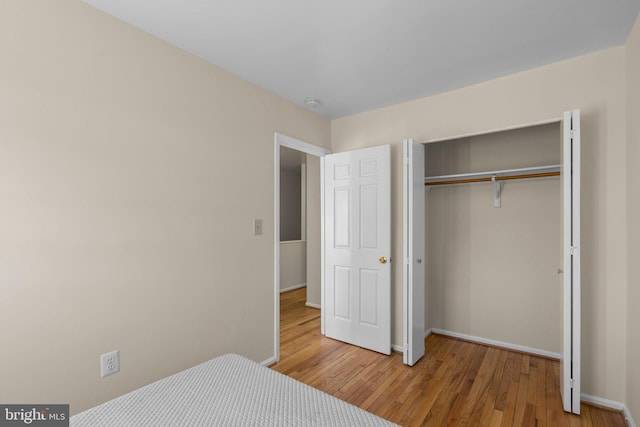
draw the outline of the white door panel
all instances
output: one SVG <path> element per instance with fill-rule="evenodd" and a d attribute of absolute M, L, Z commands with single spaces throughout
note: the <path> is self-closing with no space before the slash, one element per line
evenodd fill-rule
<path fill-rule="evenodd" d="M 323 332 L 326 336 L 386 354 L 390 354 L 390 308 L 390 146 L 377 147 L 330 155 L 324 158 L 324 255 Z"/>
<path fill-rule="evenodd" d="M 413 366 L 425 353 L 424 341 L 425 325 L 425 272 L 424 268 L 425 252 L 425 191 L 424 186 L 425 166 L 425 151 L 423 145 L 412 140 L 405 140 L 404 145 L 404 244 L 404 263 L 405 267 L 404 278 L 404 346 L 403 363 Z"/>
<path fill-rule="evenodd" d="M 564 113 L 563 124 L 563 199 L 564 235 L 563 304 L 563 321 L 564 325 L 563 358 L 561 365 L 561 389 L 564 411 L 580 414 L 580 394 L 581 390 L 580 381 L 581 352 L 580 325 L 581 312 L 580 297 L 580 272 L 581 268 L 580 253 L 580 176 L 581 172 L 580 161 L 580 110 L 575 110 Z"/>

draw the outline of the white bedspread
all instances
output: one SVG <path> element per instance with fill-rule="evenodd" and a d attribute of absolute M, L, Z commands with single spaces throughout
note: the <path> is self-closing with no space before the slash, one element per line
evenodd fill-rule
<path fill-rule="evenodd" d="M 131 392 L 115 399 L 71 417 L 70 425 L 74 427 L 167 426 L 364 426 L 391 426 L 395 425 L 361 409 L 238 355 L 226 354 Z"/>

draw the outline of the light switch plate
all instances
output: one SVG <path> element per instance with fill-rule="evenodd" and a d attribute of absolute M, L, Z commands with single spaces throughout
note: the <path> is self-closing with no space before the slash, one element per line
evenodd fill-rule
<path fill-rule="evenodd" d="M 262 235 L 263 233 L 263 220 L 261 219 L 254 219 L 253 222 L 253 234 L 256 235 Z"/>

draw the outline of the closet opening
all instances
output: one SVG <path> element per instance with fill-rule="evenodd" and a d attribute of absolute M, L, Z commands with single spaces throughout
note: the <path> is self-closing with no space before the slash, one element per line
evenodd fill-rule
<path fill-rule="evenodd" d="M 420 154 L 405 157 L 405 265 L 405 307 L 414 307 L 414 312 L 422 311 L 417 301 L 424 301 L 424 320 L 427 331 L 560 359 L 560 387 L 565 411 L 580 414 L 581 315 L 580 298 L 581 267 L 580 210 L 581 165 L 580 156 L 580 109 L 564 112 L 561 120 L 495 132 L 420 143 L 412 140 L 405 141 L 405 150 Z M 415 315 L 405 318 L 405 337 L 414 337 Z M 415 179 L 416 171 L 424 166 L 425 182 Z M 426 256 L 420 255 L 425 241 Z M 418 188 L 425 185 L 424 195 Z M 427 260 L 420 266 L 421 257 Z"/>
<path fill-rule="evenodd" d="M 460 334 L 508 344 L 540 354 L 561 359 L 563 340 L 563 241 L 562 182 L 559 176 L 562 159 L 562 129 L 560 121 L 546 124 L 425 144 L 426 276 L 427 325 L 434 331 L 451 334 Z"/>

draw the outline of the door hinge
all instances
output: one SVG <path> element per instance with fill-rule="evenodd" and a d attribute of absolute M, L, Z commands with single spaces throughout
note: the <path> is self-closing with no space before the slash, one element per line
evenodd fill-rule
<path fill-rule="evenodd" d="M 571 379 L 570 378 L 569 383 L 570 388 L 574 388 L 574 379 Z"/>
<path fill-rule="evenodd" d="M 572 128 L 569 132 L 571 140 L 572 139 L 574 138 L 574 131 Z"/>
<path fill-rule="evenodd" d="M 571 246 L 569 249 L 569 253 L 570 255 L 574 255 L 579 248 L 578 246 Z"/>

